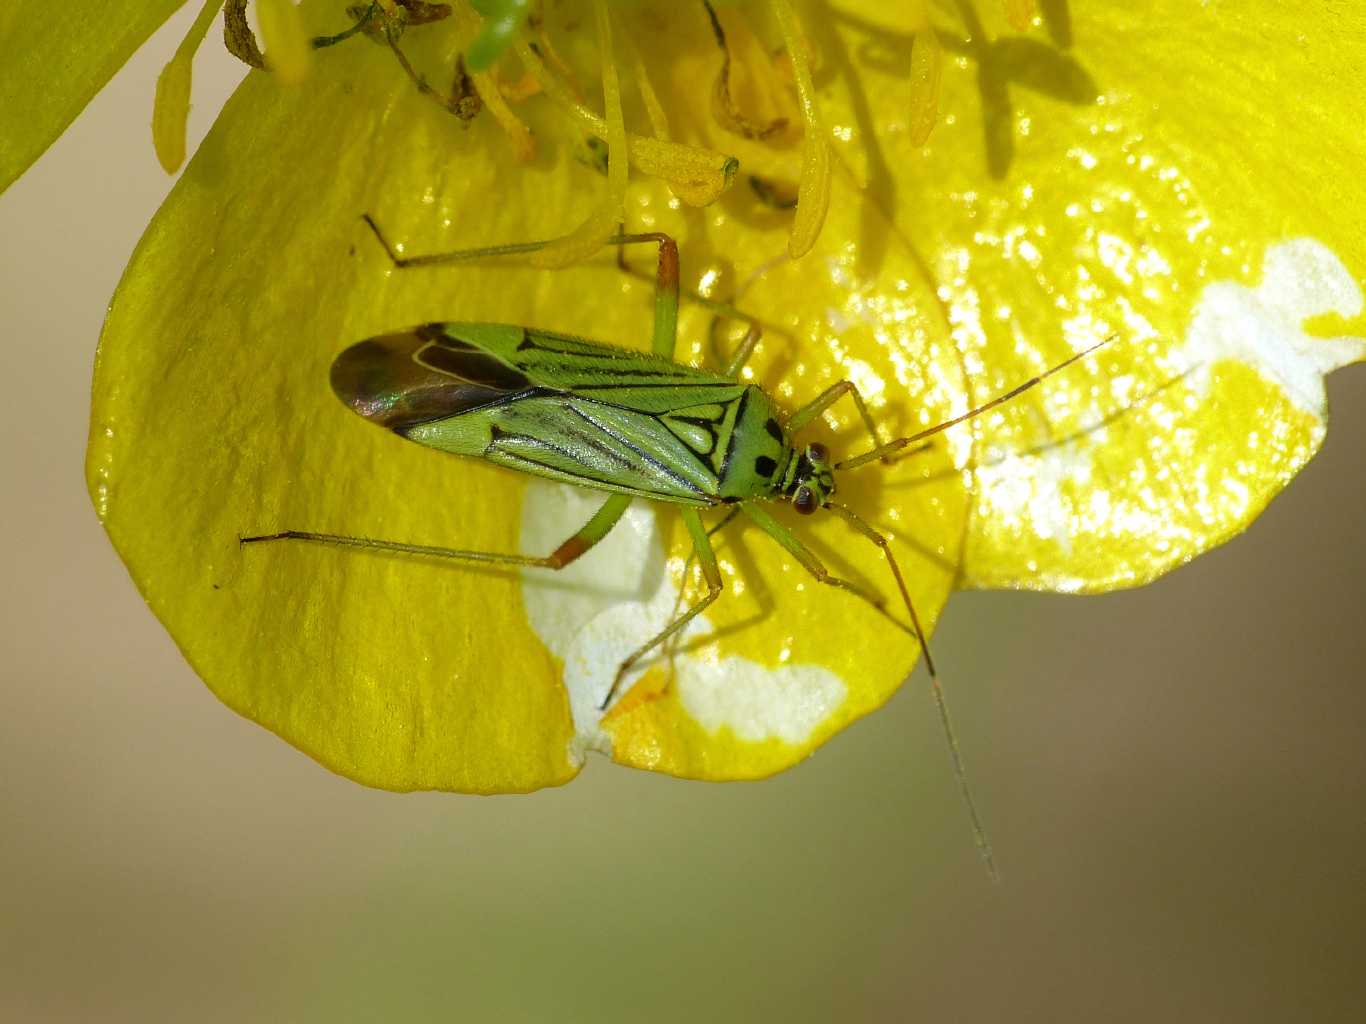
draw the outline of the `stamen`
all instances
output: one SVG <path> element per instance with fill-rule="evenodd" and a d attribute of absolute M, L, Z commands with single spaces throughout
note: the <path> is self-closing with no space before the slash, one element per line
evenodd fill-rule
<path fill-rule="evenodd" d="M 911 89 L 911 100 L 909 122 L 909 136 L 912 143 L 917 146 L 925 143 L 938 120 L 943 67 L 943 48 L 936 32 L 930 23 L 927 9 L 923 8 L 923 22 L 914 35 L 910 69 Z"/>
<path fill-rule="evenodd" d="M 484 107 L 465 64 L 463 54 L 457 54 L 448 107 L 457 117 L 466 122 L 473 121 Z"/>
<path fill-rule="evenodd" d="M 474 70 L 467 62 L 467 68 L 475 90 L 484 106 L 507 135 L 514 155 L 520 162 L 527 162 L 533 157 L 535 150 L 535 141 L 529 128 L 511 109 L 490 70 Z M 479 19 L 468 3 L 462 2 L 453 6 L 458 28 L 462 33 L 478 32 L 479 28 Z"/>
<path fill-rule="evenodd" d="M 608 176 L 609 188 L 608 211 L 615 225 L 621 224 L 625 217 L 625 203 L 628 173 L 627 140 L 619 77 L 613 40 L 610 14 L 605 0 L 594 0 L 602 57 L 602 76 L 604 105 L 608 126 Z"/>
<path fill-rule="evenodd" d="M 650 79 L 647 67 L 633 38 L 629 32 L 624 32 L 621 41 L 626 51 L 631 72 L 635 81 L 655 138 L 662 142 L 669 142 L 671 138 L 666 114 Z"/>
<path fill-rule="evenodd" d="M 207 0 L 173 57 L 159 75 L 155 93 L 152 129 L 154 147 L 159 161 L 166 173 L 174 173 L 184 161 L 186 149 L 186 130 L 191 95 L 193 57 L 222 5 L 224 0 Z"/>
<path fill-rule="evenodd" d="M 653 86 L 647 67 L 629 32 L 623 34 L 622 41 L 626 48 L 632 71 L 656 141 L 673 146 L 666 113 Z M 666 179 L 667 185 L 675 196 L 689 205 L 705 206 L 715 198 L 716 181 L 709 175 L 699 185 Z M 726 188 L 738 162 L 732 160 L 728 168 L 724 171 L 720 185 L 721 191 Z"/>
<path fill-rule="evenodd" d="M 544 91 L 534 75 L 529 71 L 523 70 L 519 78 L 514 81 L 503 79 L 497 79 L 497 86 L 502 95 L 511 103 L 520 103 L 540 94 Z"/>
<path fill-rule="evenodd" d="M 626 133 L 618 72 L 613 44 L 610 13 L 605 0 L 595 0 L 593 4 L 601 53 L 603 96 L 606 120 L 608 155 L 608 194 L 604 202 L 575 229 L 531 257 L 534 266 L 559 267 L 581 261 L 600 249 L 624 220 L 628 173 Z"/>
<path fill-rule="evenodd" d="M 538 19 L 533 27 L 536 33 L 535 49 L 550 68 L 559 74 L 566 87 L 574 97 L 576 102 L 583 104 L 583 92 L 579 87 L 572 69 L 558 51 L 546 30 L 543 22 Z"/>
<path fill-rule="evenodd" d="M 311 65 L 312 49 L 310 38 L 306 32 L 300 10 L 292 0 L 256 0 L 257 19 L 264 46 L 264 55 L 267 67 L 277 75 L 283 85 L 296 85 L 305 78 Z"/>
<path fill-rule="evenodd" d="M 813 246 L 824 222 L 830 197 L 831 150 L 818 109 L 811 71 L 811 59 L 798 20 L 789 0 L 769 0 L 793 66 L 804 128 L 801 175 L 798 192 L 798 199 L 788 243 L 788 253 L 794 259 L 805 255 Z"/>
<path fill-rule="evenodd" d="M 1033 0 L 1004 0 L 1006 18 L 1013 29 L 1018 32 L 1025 32 L 1030 28 L 1034 12 Z"/>
<path fill-rule="evenodd" d="M 450 5 L 443 3 L 430 3 L 425 0 L 398 0 L 403 10 L 404 19 L 407 25 L 421 25 L 435 23 L 449 17 L 452 12 Z"/>
<path fill-rule="evenodd" d="M 730 184 L 739 163 L 735 158 L 710 150 L 637 135 L 627 132 L 626 151 L 631 164 L 646 175 L 663 179 L 680 199 L 692 205 L 706 205 L 716 199 Z M 547 96 L 573 117 L 585 133 L 604 140 L 609 138 L 608 126 L 605 120 L 575 101 L 561 82 L 552 75 L 536 53 L 521 39 L 516 39 L 513 44 L 524 65 L 535 77 Z"/>
<path fill-rule="evenodd" d="M 419 93 L 449 112 L 457 114 L 458 106 L 454 97 L 449 98 L 441 94 L 426 81 L 425 77 L 417 72 L 397 43 L 403 26 L 387 23 L 382 26 L 382 40 L 389 48 L 397 62 Z"/>
<path fill-rule="evenodd" d="M 723 128 L 750 139 L 763 140 L 772 136 L 786 127 L 787 119 L 779 117 L 760 124 L 756 122 L 739 109 L 730 92 L 730 77 L 732 58 L 726 35 L 716 11 L 708 0 L 703 0 L 703 6 L 709 18 L 715 39 L 722 56 L 722 64 L 713 89 L 713 113 L 717 121 Z"/>
<path fill-rule="evenodd" d="M 265 61 L 246 16 L 246 0 L 228 0 L 224 7 L 224 38 L 225 46 L 229 52 L 243 62 L 254 68 L 265 68 Z M 363 26 L 369 15 L 368 11 L 350 30 L 335 37 L 323 37 L 327 40 L 338 41 L 348 37 Z M 316 39 L 313 45 L 320 45 Z M 331 45 L 325 41 L 323 45 Z"/>

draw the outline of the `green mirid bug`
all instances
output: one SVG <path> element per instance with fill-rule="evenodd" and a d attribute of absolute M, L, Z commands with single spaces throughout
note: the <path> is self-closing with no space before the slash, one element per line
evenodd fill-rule
<path fill-rule="evenodd" d="M 960 783 L 965 778 L 937 673 L 905 582 L 888 540 L 837 498 L 837 474 L 881 460 L 1007 401 L 1094 350 L 1089 348 L 985 404 L 911 435 L 884 442 L 857 387 L 843 379 L 787 415 L 768 393 L 738 377 L 760 338 L 753 325 L 726 366 L 716 372 L 674 362 L 679 294 L 678 249 L 672 237 L 653 233 L 615 236 L 612 245 L 651 243 L 658 247 L 652 352 L 647 354 L 522 326 L 485 323 L 430 323 L 360 341 L 341 352 L 331 368 L 331 386 L 342 402 L 366 419 L 421 445 L 608 494 L 595 515 L 549 554 L 537 556 L 454 549 L 295 530 L 242 538 L 242 544 L 300 540 L 471 562 L 563 569 L 609 534 L 634 498 L 677 505 L 707 585 L 706 593 L 628 655 L 605 686 L 600 708 L 607 708 L 631 667 L 688 624 L 719 596 L 724 586 L 709 536 L 741 514 L 778 543 L 821 583 L 848 591 L 915 636 L 924 654 Z M 817 556 L 765 506 L 786 501 L 800 514 L 830 511 L 882 550 L 910 623 L 888 616 L 881 597 L 828 571 Z M 871 441 L 867 452 L 837 463 L 821 443 L 797 444 L 794 439 L 825 410 L 846 395 L 853 401 Z M 549 243 L 536 242 L 401 258 L 368 214 L 364 219 L 398 269 L 533 252 Z M 724 508 L 724 517 L 709 532 L 700 513 Z M 987 856 L 986 838 L 967 798 L 979 845 Z"/>

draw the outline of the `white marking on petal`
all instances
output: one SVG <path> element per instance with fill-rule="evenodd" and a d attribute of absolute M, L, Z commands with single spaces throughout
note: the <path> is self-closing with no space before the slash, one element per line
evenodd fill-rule
<path fill-rule="evenodd" d="M 678 693 L 683 707 L 706 731 L 714 733 L 725 727 L 731 728 L 739 739 L 756 743 L 773 737 L 794 745 L 806 741 L 844 702 L 847 692 L 844 682 L 826 669 L 813 665 L 784 665 L 771 670 L 742 657 L 717 658 L 704 652 L 678 660 Z"/>
<path fill-rule="evenodd" d="M 1208 284 L 1202 293 L 1184 344 L 1171 355 L 1179 369 L 1193 369 L 1191 385 L 1207 390 L 1213 365 L 1224 360 L 1236 360 L 1255 368 L 1264 378 L 1278 385 L 1292 404 L 1322 420 L 1326 418 L 1326 393 L 1323 378 L 1330 371 L 1366 357 L 1366 339 L 1356 337 L 1318 338 L 1305 333 L 1303 323 L 1313 317 L 1335 313 L 1349 319 L 1362 314 L 1363 293 L 1339 258 L 1323 244 L 1305 237 L 1273 246 L 1265 253 L 1262 282 L 1253 289 L 1227 281 Z"/>
<path fill-rule="evenodd" d="M 611 754 L 611 734 L 602 727 L 599 706 L 623 659 L 662 628 L 674 613 L 678 594 L 657 533 L 653 508 L 644 501 L 633 504 L 616 528 L 590 552 L 559 573 L 532 569 L 523 571 L 523 602 L 532 630 L 564 664 L 564 676 L 576 733 L 571 755 L 579 763 L 588 749 Z M 691 651 L 679 651 L 674 658 L 674 683 L 682 706 L 707 732 L 729 727 L 739 739 L 759 742 L 773 737 L 792 744 L 803 742 L 845 702 L 846 685 L 825 668 L 814 665 L 785 665 L 772 670 L 742 657 L 718 657 L 714 649 L 702 644 Z M 544 554 L 553 550 L 597 510 L 605 496 L 583 489 L 530 479 L 523 497 L 520 545 L 525 554 Z M 704 636 L 712 630 L 704 615 L 697 617 L 683 635 L 685 640 Z M 623 681 L 620 696 L 648 665 Z"/>
<path fill-rule="evenodd" d="M 1042 447 L 1038 451 L 1021 453 L 990 450 L 984 464 L 978 467 L 976 480 L 980 513 L 1005 529 L 1027 528 L 1041 539 L 1057 541 L 1065 553 L 1070 553 L 1073 534 L 1078 528 L 1073 494 L 1068 491 L 1067 485 L 1083 488 L 1092 480 L 1092 453 L 1074 440 Z"/>

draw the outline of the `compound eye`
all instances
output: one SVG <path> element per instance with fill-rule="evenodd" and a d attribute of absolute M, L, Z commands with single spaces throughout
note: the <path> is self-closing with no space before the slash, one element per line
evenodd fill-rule
<path fill-rule="evenodd" d="M 806 450 L 806 457 L 813 465 L 822 466 L 828 462 L 829 456 L 828 450 L 823 444 L 817 443 L 811 443 Z"/>
<path fill-rule="evenodd" d="M 797 489 L 793 500 L 793 504 L 797 512 L 803 515 L 809 515 L 815 512 L 817 507 L 817 502 L 813 493 L 808 487 L 802 486 Z"/>

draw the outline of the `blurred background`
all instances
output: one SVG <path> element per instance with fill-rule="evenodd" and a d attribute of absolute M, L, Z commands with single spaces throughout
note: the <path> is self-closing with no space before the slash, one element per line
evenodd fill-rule
<path fill-rule="evenodd" d="M 219 704 L 195 678 L 143 604 L 96 522 L 82 480 L 91 363 L 105 306 L 134 243 L 171 184 L 153 157 L 149 126 L 155 77 L 195 13 L 186 9 L 156 36 L 28 175 L 0 199 L 0 287 L 11 396 L 0 405 L 3 678 L 0 695 L 0 1021 L 491 1020 L 505 1021 L 888 1020 L 927 1015 L 962 1021 L 1107 1020 L 1361 1021 L 1366 989 L 1366 367 L 1348 368 L 1328 381 L 1335 418 L 1324 451 L 1245 536 L 1147 589 L 1092 599 L 977 593 L 952 599 L 934 643 L 1004 881 L 993 887 L 977 859 L 922 673 L 884 710 L 839 736 L 800 767 L 762 784 L 704 785 L 631 772 L 595 758 L 575 784 L 525 797 L 400 796 L 364 789 L 325 770 Z M 241 73 L 211 35 L 196 64 L 191 142 L 200 137 Z"/>

